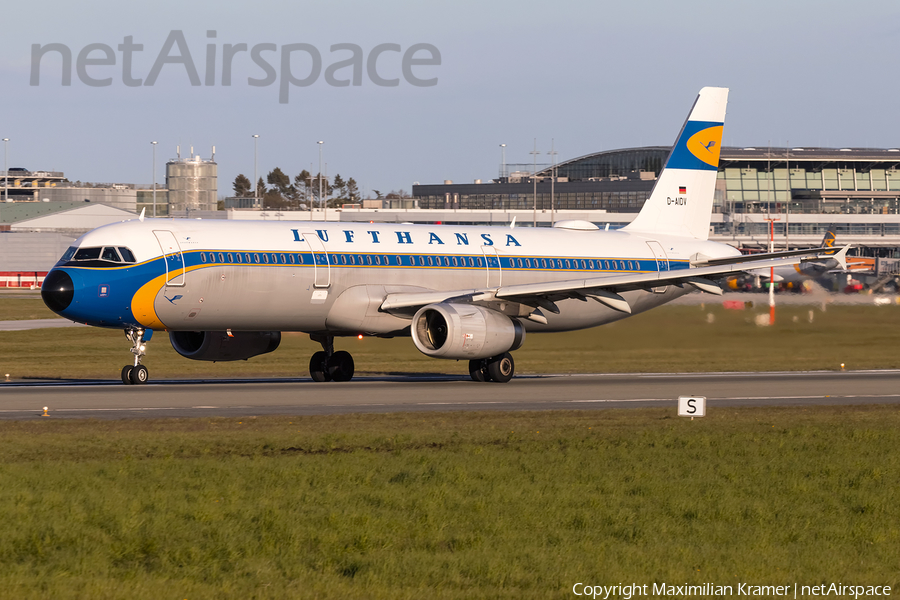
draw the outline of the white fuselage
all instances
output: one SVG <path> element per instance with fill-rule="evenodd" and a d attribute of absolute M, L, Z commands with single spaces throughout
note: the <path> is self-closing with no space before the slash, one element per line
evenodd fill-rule
<path fill-rule="evenodd" d="M 403 334 L 410 321 L 378 310 L 387 293 L 453 290 L 490 290 L 512 285 L 687 268 L 692 257 L 721 258 L 739 254 L 731 246 L 687 238 L 615 231 L 362 223 L 212 221 L 151 219 L 109 225 L 85 234 L 75 243 L 80 247 L 127 246 L 135 255 L 136 265 L 109 268 L 66 266 L 85 302 L 72 308 L 71 319 L 117 328 L 131 320 L 148 329 L 327 332 L 335 335 L 366 333 L 385 335 Z M 627 316 L 600 303 L 561 298 L 559 314 L 547 314 L 547 323 L 525 322 L 529 330 L 556 331 L 591 327 Z M 623 292 L 634 313 L 657 306 L 688 292 L 686 288 L 670 287 Z M 97 285 L 107 285 L 113 291 L 104 298 L 89 297 Z"/>

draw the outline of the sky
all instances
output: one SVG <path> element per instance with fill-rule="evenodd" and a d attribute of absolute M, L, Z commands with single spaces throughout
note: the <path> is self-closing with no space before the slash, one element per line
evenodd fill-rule
<path fill-rule="evenodd" d="M 254 175 L 254 135 L 258 135 L 258 176 L 278 166 L 291 177 L 303 169 L 318 171 L 320 142 L 327 174 L 355 178 L 364 193 L 410 190 L 413 184 L 497 178 L 504 143 L 507 163 L 532 163 L 535 144 L 539 162 L 563 161 L 602 150 L 673 143 L 700 87 L 730 87 L 723 144 L 727 146 L 855 147 L 898 148 L 897 100 L 900 86 L 895 58 L 900 37 L 900 4 L 893 1 L 721 1 L 537 2 L 526 0 L 423 2 L 383 0 L 379 2 L 184 1 L 158 0 L 151 2 L 33 0 L 19 10 L 26 12 L 0 39 L 0 137 L 8 138 L 8 167 L 63 171 L 70 180 L 148 184 L 153 180 L 153 141 L 157 141 L 156 182 L 164 182 L 165 162 L 180 152 L 208 158 L 215 145 L 220 197 L 229 194 L 236 174 Z M 231 59 L 230 85 L 223 85 L 224 52 L 246 43 Z M 71 53 L 71 84 L 63 85 L 63 59 L 60 46 Z M 343 44 L 359 47 L 361 68 L 353 68 L 353 50 L 332 47 Z M 356 75 L 361 85 L 335 86 L 333 81 L 352 81 Z M 312 56 L 320 57 L 318 74 Z"/>

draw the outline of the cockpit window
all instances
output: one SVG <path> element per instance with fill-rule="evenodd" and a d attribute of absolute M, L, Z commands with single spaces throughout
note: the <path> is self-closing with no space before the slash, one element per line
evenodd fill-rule
<path fill-rule="evenodd" d="M 104 247 L 102 253 L 101 258 L 108 261 L 115 262 L 120 262 L 121 260 L 116 249 L 113 247 Z"/>
<path fill-rule="evenodd" d="M 82 248 L 78 249 L 74 256 L 74 261 L 91 260 L 96 260 L 100 258 L 101 248 L 99 247 L 92 248 Z"/>
<path fill-rule="evenodd" d="M 113 247 L 84 247 L 80 248 L 72 247 L 68 248 L 61 258 L 58 264 L 69 264 L 74 263 L 79 266 L 100 267 L 109 267 L 124 263 L 135 263 L 136 260 L 132 252 L 127 247 Z"/>
<path fill-rule="evenodd" d="M 119 247 L 118 249 L 121 256 L 124 261 L 128 263 L 135 263 L 136 259 L 130 249 L 123 247 Z"/>

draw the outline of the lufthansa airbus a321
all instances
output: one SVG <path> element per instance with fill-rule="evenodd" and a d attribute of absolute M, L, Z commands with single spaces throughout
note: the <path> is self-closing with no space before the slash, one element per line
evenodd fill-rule
<path fill-rule="evenodd" d="M 604 231 L 587 222 L 561 222 L 554 228 L 512 228 L 360 223 L 208 221 L 142 218 L 98 228 L 77 239 L 46 277 L 41 295 L 49 308 L 72 321 L 125 331 L 135 359 L 121 370 L 122 382 L 141 385 L 150 377 L 142 359 L 153 332 L 165 331 L 178 354 L 194 360 L 224 361 L 245 359 L 276 350 L 283 331 L 306 332 L 324 348 L 311 357 L 308 370 L 315 381 L 348 381 L 355 373 L 350 353 L 333 349 L 335 338 L 345 336 L 409 336 L 420 351 L 433 358 L 467 360 L 473 381 L 507 382 L 515 372 L 512 352 L 525 343 L 526 332 L 563 331 L 594 327 L 660 306 L 696 289 L 720 295 L 719 280 L 741 271 L 798 263 L 828 249 L 744 256 L 731 246 L 707 240 L 728 89 L 704 87 L 695 102 L 651 194 L 635 220 L 622 230 Z"/>

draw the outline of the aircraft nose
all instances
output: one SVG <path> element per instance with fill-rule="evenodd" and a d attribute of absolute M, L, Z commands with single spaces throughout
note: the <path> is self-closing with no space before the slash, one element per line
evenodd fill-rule
<path fill-rule="evenodd" d="M 74 287 L 72 279 L 65 271 L 57 270 L 53 270 L 45 277 L 41 290 L 41 296 L 46 306 L 55 312 L 60 313 L 70 306 L 74 295 Z"/>

